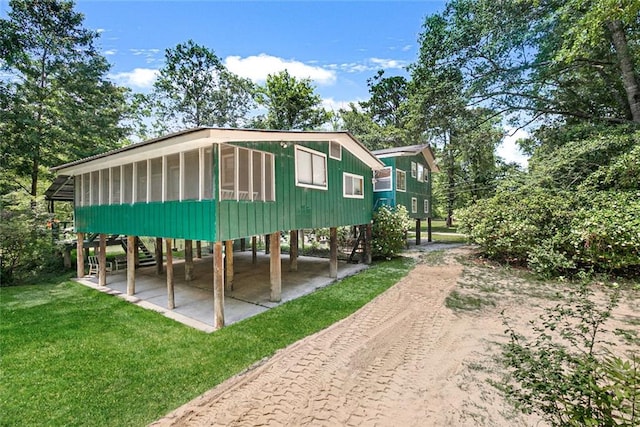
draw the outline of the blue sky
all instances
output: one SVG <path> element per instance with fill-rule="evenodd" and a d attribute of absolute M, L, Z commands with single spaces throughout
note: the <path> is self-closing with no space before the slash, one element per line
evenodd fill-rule
<path fill-rule="evenodd" d="M 367 79 L 383 68 L 387 76 L 406 75 L 406 66 L 417 60 L 418 40 L 425 17 L 443 10 L 446 2 L 438 0 L 408 1 L 404 0 L 386 1 L 234 1 L 202 0 L 197 1 L 99 0 L 76 0 L 76 10 L 85 15 L 85 27 L 100 31 L 99 48 L 112 65 L 111 79 L 138 92 L 147 92 L 153 83 L 157 70 L 162 67 L 165 49 L 190 39 L 213 50 L 231 71 L 261 84 L 268 75 L 286 69 L 297 78 L 311 78 L 327 109 L 336 110 L 354 102 L 368 99 Z M 6 15 L 9 0 L 0 0 L 0 15 Z M 514 153 L 512 147 L 503 153 L 510 160 Z"/>

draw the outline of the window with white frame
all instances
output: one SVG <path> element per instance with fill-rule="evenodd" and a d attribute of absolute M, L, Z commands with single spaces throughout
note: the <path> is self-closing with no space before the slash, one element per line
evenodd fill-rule
<path fill-rule="evenodd" d="M 162 198 L 163 186 L 163 157 L 151 159 L 149 163 L 150 165 L 149 171 L 150 187 L 149 202 L 160 202 L 164 199 Z"/>
<path fill-rule="evenodd" d="M 297 186 L 307 187 L 327 190 L 327 158 L 325 154 L 305 147 L 296 146 L 295 153 L 295 157 L 296 161 L 295 165 L 296 183 Z"/>
<path fill-rule="evenodd" d="M 417 180 L 421 182 L 425 181 L 424 180 L 424 167 L 422 164 L 418 163 L 417 166 Z"/>
<path fill-rule="evenodd" d="M 98 205 L 99 203 L 99 187 L 100 189 L 99 173 L 98 171 L 94 171 L 90 173 L 91 191 L 91 200 L 90 204 L 94 206 Z"/>
<path fill-rule="evenodd" d="M 111 195 L 110 204 L 115 205 L 122 203 L 120 198 L 121 194 L 121 167 L 119 166 L 117 167 L 111 167 L 111 183 L 110 188 Z"/>
<path fill-rule="evenodd" d="M 429 214 L 429 201 L 430 200 L 426 199 L 424 201 L 424 213 Z"/>
<path fill-rule="evenodd" d="M 109 169 L 104 169 L 100 171 L 100 204 L 104 205 L 108 205 L 110 203 L 109 196 L 110 174 Z"/>
<path fill-rule="evenodd" d="M 388 191 L 392 190 L 392 167 L 386 167 L 379 170 L 374 171 L 374 191 Z"/>
<path fill-rule="evenodd" d="M 164 172 L 165 190 L 165 194 L 164 201 L 171 201 L 180 200 L 180 165 L 179 154 L 173 154 L 165 157 L 165 162 L 164 164 L 165 168 Z"/>
<path fill-rule="evenodd" d="M 215 194 L 213 190 L 213 147 L 210 147 L 202 149 L 202 170 L 203 176 L 202 197 L 200 197 L 204 200 L 210 200 L 215 198 Z"/>
<path fill-rule="evenodd" d="M 411 176 L 412 178 L 416 178 L 417 176 L 417 166 L 416 162 L 411 161 Z"/>
<path fill-rule="evenodd" d="M 234 146 L 222 145 L 220 151 L 220 200 L 236 200 L 236 192 L 235 185 L 236 181 L 235 177 L 236 173 L 236 150 Z"/>
<path fill-rule="evenodd" d="M 330 158 L 338 160 L 341 160 L 342 154 L 342 147 L 339 142 L 334 141 L 330 141 L 330 147 L 329 154 Z"/>
<path fill-rule="evenodd" d="M 413 197 L 411 200 L 411 212 L 413 213 L 417 213 L 418 209 L 418 205 L 417 198 Z"/>
<path fill-rule="evenodd" d="M 122 204 L 129 204 L 133 203 L 133 164 L 131 163 L 122 166 Z"/>
<path fill-rule="evenodd" d="M 347 173 L 343 173 L 343 196 L 347 198 L 364 198 L 364 178 L 358 175 Z"/>
<path fill-rule="evenodd" d="M 428 167 L 425 166 L 423 170 L 424 172 L 424 182 L 428 182 L 429 176 L 429 171 Z"/>
<path fill-rule="evenodd" d="M 406 190 L 406 172 L 402 170 L 396 170 L 396 190 L 398 191 L 405 192 Z"/>

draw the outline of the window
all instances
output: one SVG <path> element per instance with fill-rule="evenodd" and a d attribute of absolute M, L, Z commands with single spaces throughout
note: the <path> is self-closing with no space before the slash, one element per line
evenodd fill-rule
<path fill-rule="evenodd" d="M 424 167 L 422 164 L 418 163 L 417 166 L 417 180 L 421 182 L 423 182 L 424 178 Z"/>
<path fill-rule="evenodd" d="M 429 214 L 429 201 L 430 200 L 426 199 L 424 201 L 424 213 Z"/>
<path fill-rule="evenodd" d="M 392 167 L 386 167 L 379 170 L 374 171 L 374 191 L 390 191 L 392 188 L 392 177 L 391 179 Z"/>
<path fill-rule="evenodd" d="M 122 170 L 123 178 L 122 185 L 123 189 L 122 196 L 122 204 L 131 204 L 133 201 L 133 164 L 128 164 L 123 166 L 122 165 Z"/>
<path fill-rule="evenodd" d="M 82 181 L 82 206 L 89 206 L 90 204 L 90 175 L 91 174 L 87 173 L 82 175 Z"/>
<path fill-rule="evenodd" d="M 411 212 L 413 213 L 417 213 L 418 207 L 417 209 L 418 204 L 417 202 L 417 198 L 413 197 L 411 200 Z"/>
<path fill-rule="evenodd" d="M 330 158 L 338 160 L 341 160 L 342 148 L 342 147 L 339 143 L 334 141 L 330 141 L 330 147 L 329 154 Z"/>
<path fill-rule="evenodd" d="M 424 182 L 428 182 L 429 178 L 429 170 L 426 166 L 424 169 Z"/>
<path fill-rule="evenodd" d="M 221 163 L 220 167 L 221 171 L 220 176 L 220 187 L 221 191 L 220 200 L 236 200 L 235 187 L 235 174 L 236 168 L 235 164 L 236 162 L 235 147 L 226 145 L 221 147 L 221 157 L 220 159 Z"/>
<path fill-rule="evenodd" d="M 275 169 L 274 154 L 264 153 L 264 165 L 265 169 L 264 174 L 264 188 L 265 190 L 264 201 L 275 201 L 275 179 L 274 172 L 275 174 Z"/>
<path fill-rule="evenodd" d="M 349 198 L 364 198 L 364 180 L 362 176 L 347 173 L 343 173 L 343 196 Z"/>
<path fill-rule="evenodd" d="M 251 159 L 250 150 L 243 148 L 237 148 L 238 157 L 237 180 L 238 196 L 238 200 L 252 200 L 253 198 L 251 191 L 251 173 L 252 171 L 250 165 Z"/>
<path fill-rule="evenodd" d="M 327 163 L 326 155 L 303 147 L 296 146 L 296 185 L 305 187 L 309 187 L 323 189 L 327 189 L 327 171 L 326 167 Z"/>
<path fill-rule="evenodd" d="M 143 203 L 147 202 L 147 161 L 145 160 L 136 163 L 136 178 L 135 176 L 136 184 L 136 193 L 135 202 L 139 203 Z"/>
<path fill-rule="evenodd" d="M 396 190 L 404 192 L 406 191 L 406 172 L 401 170 L 396 170 Z"/>
<path fill-rule="evenodd" d="M 416 178 L 417 176 L 417 166 L 416 162 L 411 161 L 411 176 L 412 178 Z"/>
<path fill-rule="evenodd" d="M 182 200 L 198 200 L 200 192 L 199 190 L 200 182 L 200 168 L 199 151 L 201 151 L 198 149 L 186 152 L 183 155 L 183 192 Z"/>

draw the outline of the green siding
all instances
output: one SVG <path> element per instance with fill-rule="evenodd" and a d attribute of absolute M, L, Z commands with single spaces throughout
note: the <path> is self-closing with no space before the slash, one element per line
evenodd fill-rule
<path fill-rule="evenodd" d="M 214 199 L 205 201 L 174 201 L 162 203 L 139 203 L 131 205 L 120 205 L 76 207 L 76 228 L 78 232 L 167 237 L 211 241 L 216 241 L 215 225 L 216 215 L 216 203 Z"/>
<path fill-rule="evenodd" d="M 252 143 L 238 145 L 275 154 L 275 172 L 276 202 L 220 201 L 219 227 L 221 240 L 235 239 L 256 234 L 267 234 L 285 230 L 364 224 L 371 221 L 371 207 L 373 203 L 371 169 L 345 149 L 342 150 L 342 160 L 335 160 L 328 156 L 328 141 L 319 143 L 298 143 L 316 151 L 327 154 L 328 190 L 321 190 L 295 186 L 295 151 L 294 144 L 290 144 L 284 149 L 279 144 L 267 143 L 256 144 Z M 361 199 L 343 198 L 343 172 L 362 175 L 365 187 L 365 197 Z"/>
<path fill-rule="evenodd" d="M 375 206 L 378 207 L 380 199 L 384 198 L 388 199 L 391 206 L 404 205 L 407 209 L 411 218 L 418 219 L 422 219 L 431 216 L 431 212 L 424 214 L 424 200 L 430 200 L 429 209 L 432 210 L 431 193 L 432 175 L 430 170 L 428 174 L 428 182 L 421 182 L 411 176 L 411 161 L 421 163 L 428 169 L 427 162 L 421 154 L 414 156 L 407 156 L 389 157 L 381 159 L 384 165 L 393 167 L 393 190 L 386 192 L 375 192 L 374 196 L 376 200 Z M 395 174 L 397 168 L 406 172 L 406 192 L 396 190 Z M 417 200 L 418 208 L 416 213 L 411 213 L 411 200 L 414 196 Z"/>

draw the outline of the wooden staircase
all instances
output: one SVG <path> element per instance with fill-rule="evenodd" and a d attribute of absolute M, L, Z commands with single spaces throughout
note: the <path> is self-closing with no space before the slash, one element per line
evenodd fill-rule
<path fill-rule="evenodd" d="M 156 265 L 155 255 L 145 246 L 141 239 L 136 239 L 138 248 L 138 267 L 145 267 L 152 266 Z M 121 244 L 126 254 L 127 250 L 127 238 L 121 239 Z"/>

